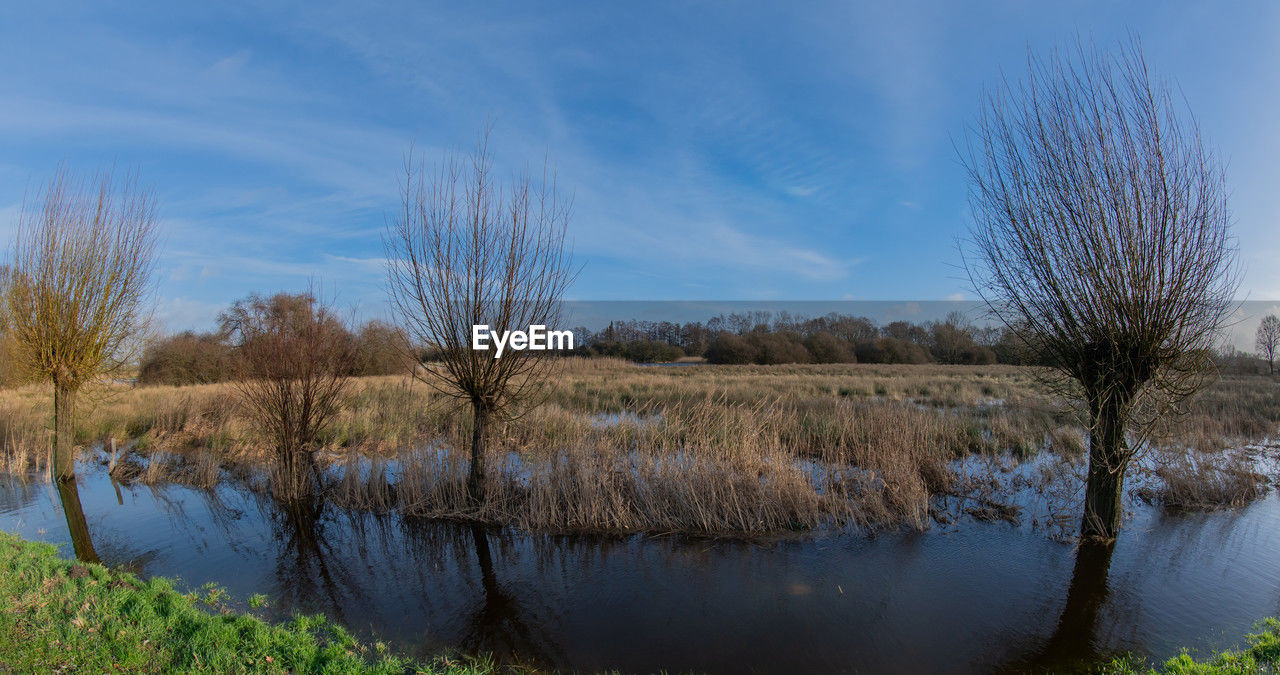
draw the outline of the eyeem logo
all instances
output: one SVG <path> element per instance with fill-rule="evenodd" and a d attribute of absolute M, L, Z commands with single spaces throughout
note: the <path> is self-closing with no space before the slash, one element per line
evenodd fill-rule
<path fill-rule="evenodd" d="M 501 358 L 507 348 L 515 350 L 533 350 L 542 351 L 554 349 L 573 349 L 573 331 L 562 331 L 548 330 L 545 325 L 530 325 L 528 331 L 504 331 L 500 334 L 490 329 L 489 324 L 473 325 L 472 338 L 472 349 L 478 351 L 489 351 L 491 342 L 496 349 L 495 358 Z"/>

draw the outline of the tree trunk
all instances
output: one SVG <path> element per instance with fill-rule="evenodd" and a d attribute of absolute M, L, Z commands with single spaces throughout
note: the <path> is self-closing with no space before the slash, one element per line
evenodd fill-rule
<path fill-rule="evenodd" d="M 75 390 L 55 381 L 54 422 L 55 431 L 54 448 L 54 473 L 56 481 L 66 481 L 73 480 L 75 476 L 74 413 L 76 394 Z"/>
<path fill-rule="evenodd" d="M 484 500 L 486 465 L 485 442 L 489 412 L 485 406 L 473 404 L 473 415 L 474 419 L 471 449 L 470 467 L 467 485 L 469 499 L 472 505 L 479 506 Z"/>
<path fill-rule="evenodd" d="M 1124 421 L 1120 411 L 1120 402 L 1109 397 L 1094 413 L 1090 439 L 1089 466 L 1081 534 L 1085 539 L 1102 540 L 1113 540 L 1117 535 L 1121 524 L 1123 483 L 1128 461 Z"/>
<path fill-rule="evenodd" d="M 316 494 L 321 484 L 319 469 L 312 451 L 306 447 L 295 445 L 278 448 L 279 463 L 277 477 L 277 486 L 281 500 L 290 502 L 310 499 Z"/>

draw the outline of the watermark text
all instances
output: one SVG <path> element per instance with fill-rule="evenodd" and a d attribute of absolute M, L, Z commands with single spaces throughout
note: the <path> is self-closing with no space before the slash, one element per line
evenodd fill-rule
<path fill-rule="evenodd" d="M 531 325 L 527 331 L 492 331 L 487 324 L 473 325 L 472 332 L 472 349 L 478 351 L 487 351 L 491 348 L 495 348 L 494 358 L 501 358 L 505 350 L 510 349 L 519 351 L 528 350 L 540 351 L 551 350 L 573 350 L 574 332 L 550 330 L 544 325 Z"/>

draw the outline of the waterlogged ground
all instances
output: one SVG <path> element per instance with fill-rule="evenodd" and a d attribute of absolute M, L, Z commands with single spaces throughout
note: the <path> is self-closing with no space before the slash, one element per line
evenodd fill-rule
<path fill-rule="evenodd" d="M 325 613 L 367 636 L 387 640 L 402 651 L 424 656 L 448 649 L 491 652 L 503 660 L 580 670 L 958 672 L 1068 668 L 1120 651 L 1165 658 L 1184 645 L 1207 651 L 1232 645 L 1262 616 L 1280 614 L 1280 500 L 1274 492 L 1240 510 L 1177 515 L 1130 498 L 1131 515 L 1113 551 L 1079 548 L 1059 535 L 1054 504 L 1065 497 L 1034 487 L 1036 477 L 1056 469 L 1043 458 L 998 472 L 1002 481 L 1022 485 L 1016 525 L 980 499 L 951 500 L 939 514 L 941 521 L 925 532 L 833 533 L 766 543 L 662 537 L 557 537 L 338 512 L 286 510 L 261 497 L 225 486 L 212 491 L 115 485 L 100 467 L 83 471 L 77 493 L 83 522 L 76 515 L 75 497 L 43 483 L 0 482 L 0 529 L 64 545 L 64 549 L 150 575 L 177 577 L 192 588 L 215 582 L 241 600 L 262 592 L 272 601 L 260 614 L 277 618 L 298 611 Z"/>

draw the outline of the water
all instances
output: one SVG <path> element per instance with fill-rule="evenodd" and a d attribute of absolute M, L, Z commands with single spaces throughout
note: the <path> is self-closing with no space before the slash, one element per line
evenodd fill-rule
<path fill-rule="evenodd" d="M 447 648 L 495 653 L 501 660 L 578 670 L 956 672 L 1066 669 L 1117 652 L 1132 651 L 1164 659 L 1184 645 L 1203 651 L 1235 645 L 1258 617 L 1280 614 L 1280 500 L 1273 494 L 1242 510 L 1178 516 L 1138 505 L 1114 549 L 1080 548 L 1054 540 L 1032 526 L 962 520 L 955 526 L 868 536 L 847 533 L 772 542 L 721 541 L 672 537 L 563 537 L 345 513 L 325 508 L 288 511 L 261 497 L 225 486 L 213 491 L 114 485 L 99 467 L 82 473 L 77 496 L 41 483 L 0 482 L 0 528 L 147 575 L 176 577 L 189 588 L 216 581 L 242 600 L 254 593 L 267 593 L 273 604 L 259 613 L 277 619 L 298 611 L 326 613 L 368 638 L 383 638 L 402 651 L 425 657 Z"/>

